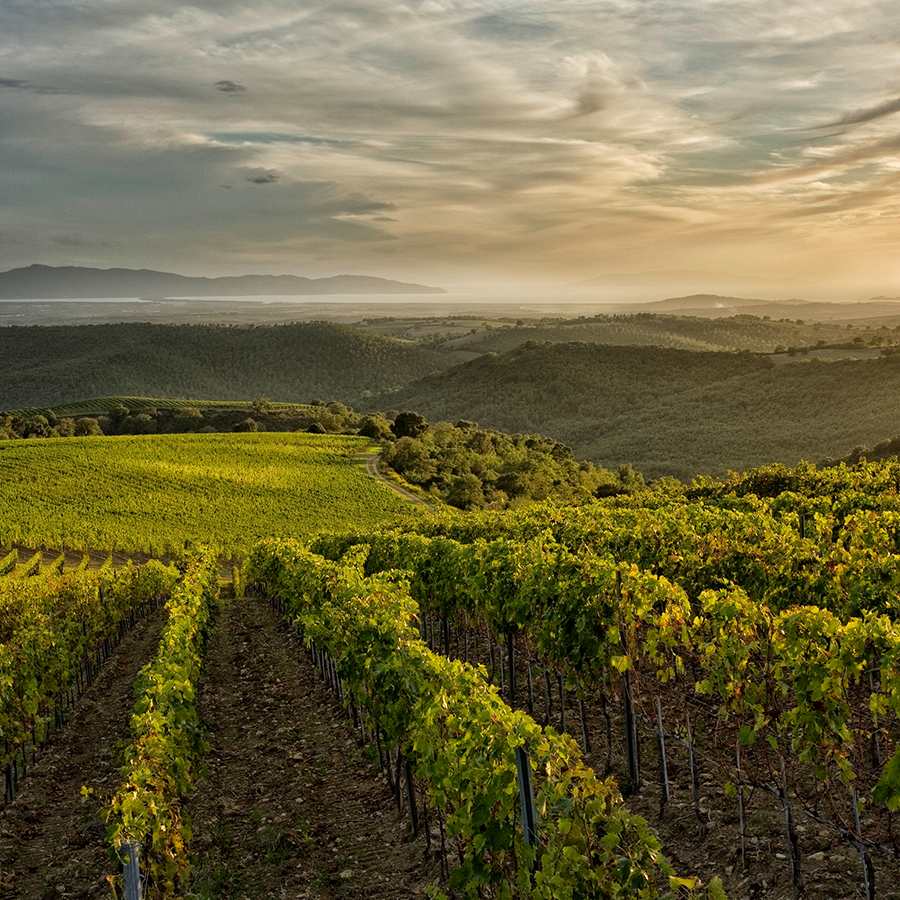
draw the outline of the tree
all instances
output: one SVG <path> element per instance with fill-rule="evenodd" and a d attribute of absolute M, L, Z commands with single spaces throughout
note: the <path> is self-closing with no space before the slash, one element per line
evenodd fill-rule
<path fill-rule="evenodd" d="M 423 434 L 427 428 L 427 422 L 424 417 L 414 412 L 401 412 L 397 416 L 391 426 L 391 430 L 397 438 L 416 438 Z"/>
<path fill-rule="evenodd" d="M 75 436 L 93 436 L 102 435 L 103 433 L 97 419 L 89 417 L 81 417 L 76 421 L 74 430 Z"/>
<path fill-rule="evenodd" d="M 359 434 L 376 440 L 389 440 L 392 436 L 391 425 L 385 417 L 379 414 L 365 416 L 359 430 Z"/>
<path fill-rule="evenodd" d="M 445 498 L 447 503 L 460 509 L 467 510 L 484 506 L 484 496 L 480 479 L 475 474 L 468 474 L 453 478 L 447 488 Z"/>
<path fill-rule="evenodd" d="M 407 480 L 413 483 L 423 484 L 431 480 L 437 472 L 437 463 L 431 456 L 429 448 L 420 440 L 407 436 L 399 438 L 393 445 L 388 445 L 383 454 L 384 461 Z"/>

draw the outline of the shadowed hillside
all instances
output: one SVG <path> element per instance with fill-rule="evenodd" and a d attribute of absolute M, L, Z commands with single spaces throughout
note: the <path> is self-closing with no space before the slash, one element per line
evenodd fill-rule
<path fill-rule="evenodd" d="M 482 357 L 438 375 L 431 376 L 376 401 L 382 406 L 400 409 L 413 409 L 431 419 L 467 418 L 507 432 L 538 432 L 552 435 L 552 430 L 571 430 L 583 421 L 595 421 L 635 410 L 658 397 L 675 394 L 706 383 L 730 379 L 771 368 L 772 362 L 754 354 L 702 353 L 672 349 L 607 346 L 590 343 L 547 343 L 529 342 L 505 354 Z"/>
<path fill-rule="evenodd" d="M 80 397 L 111 395 L 205 397 L 249 400 L 263 395 L 279 401 L 308 402 L 313 399 L 346 399 L 370 391 L 395 387 L 453 364 L 452 355 L 334 324 L 308 323 L 262 327 L 186 326 L 137 324 L 0 328 L 0 409 L 47 406 Z"/>
<path fill-rule="evenodd" d="M 427 378 L 376 400 L 382 408 L 415 409 L 432 421 L 465 418 L 509 432 L 539 432 L 571 446 L 576 456 L 613 468 L 627 461 L 648 476 L 673 475 L 685 480 L 701 473 L 715 474 L 777 462 L 793 464 L 800 460 L 843 456 L 859 444 L 871 444 L 900 429 L 900 356 L 871 360 L 812 361 L 776 368 L 767 358 L 751 354 L 709 353 L 572 343 L 568 344 L 528 344 L 503 355 L 478 359 L 437 377 Z"/>

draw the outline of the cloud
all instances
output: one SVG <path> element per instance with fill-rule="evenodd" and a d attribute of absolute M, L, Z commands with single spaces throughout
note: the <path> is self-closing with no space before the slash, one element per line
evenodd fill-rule
<path fill-rule="evenodd" d="M 243 85 L 230 80 L 219 80 L 213 84 L 217 91 L 225 93 L 237 93 L 246 92 L 247 88 Z"/>
<path fill-rule="evenodd" d="M 244 180 L 254 184 L 271 184 L 279 181 L 281 176 L 273 170 L 261 170 L 248 174 Z"/>
<path fill-rule="evenodd" d="M 75 248 L 109 247 L 113 246 L 112 242 L 104 240 L 100 241 L 88 240 L 76 234 L 65 234 L 63 235 L 57 235 L 50 238 L 53 243 L 64 247 Z"/>
<path fill-rule="evenodd" d="M 566 282 L 594 268 L 650 258 L 656 268 L 704 267 L 707 252 L 764 260 L 794 251 L 799 259 L 813 239 L 801 229 L 828 231 L 832 258 L 856 256 L 838 252 L 838 236 L 860 250 L 892 213 L 892 178 L 900 161 L 889 118 L 900 102 L 883 98 L 896 87 L 894 0 L 741 0 L 713 3 L 696 0 L 358 0 L 267 0 L 263 7 L 245 0 L 86 1 L 74 7 L 63 0 L 8 0 L 0 49 L 8 77 L 0 79 L 1 232 L 18 229 L 35 250 L 65 252 L 53 238 L 86 230 L 85 239 L 178 259 L 214 260 L 218 252 L 297 268 L 327 258 L 360 268 L 370 261 L 388 275 L 458 268 L 513 273 L 566 270 Z M 237 99 L 211 104 L 211 90 Z M 40 85 L 66 85 L 68 95 Z"/>
<path fill-rule="evenodd" d="M 22 79 L 0 78 L 0 88 L 14 89 L 30 91 L 40 94 L 71 94 L 76 92 L 64 89 L 48 85 L 36 85 L 26 80 Z"/>
<path fill-rule="evenodd" d="M 869 122 L 895 113 L 900 111 L 900 97 L 866 109 L 862 109 L 846 115 L 831 124 L 820 127 L 827 128 L 859 124 Z"/>

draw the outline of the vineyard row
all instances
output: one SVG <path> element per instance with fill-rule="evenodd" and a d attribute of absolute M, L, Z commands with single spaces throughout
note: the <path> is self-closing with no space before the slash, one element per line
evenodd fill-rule
<path fill-rule="evenodd" d="M 206 749 L 196 701 L 211 619 L 218 594 L 218 563 L 209 551 L 196 551 L 185 572 L 173 588 L 167 602 L 168 617 L 155 658 L 142 669 L 134 686 L 137 699 L 131 720 L 132 742 L 126 749 L 122 783 L 105 813 L 108 822 L 107 837 L 113 855 L 123 861 L 131 849 L 133 859 L 139 857 L 147 885 L 147 898 L 174 898 L 189 887 L 191 827 L 182 805 L 200 774 L 200 760 Z M 112 878 L 113 896 L 121 896 L 123 876 Z"/>
<path fill-rule="evenodd" d="M 539 898 L 635 896 L 657 898 L 659 882 L 668 879 L 668 889 L 721 900 L 725 895 L 716 879 L 704 890 L 691 879 L 678 878 L 662 855 L 658 839 L 642 818 L 627 813 L 612 780 L 600 781 L 584 763 L 575 741 L 550 729 L 542 730 L 529 715 L 508 707 L 478 669 L 432 653 L 419 638 L 418 605 L 395 575 L 363 575 L 364 552 L 336 564 L 293 542 L 268 542 L 252 550 L 244 577 L 277 597 L 306 640 L 332 659 L 346 702 L 365 711 L 370 730 L 385 747 L 400 746 L 413 775 L 424 787 L 459 849 L 459 861 L 450 883 L 470 896 L 527 896 Z M 538 819 L 536 841 L 522 828 L 516 750 L 524 750 L 531 766 Z"/>
<path fill-rule="evenodd" d="M 27 770 L 29 754 L 33 763 L 50 730 L 60 727 L 78 696 L 92 683 L 95 673 L 112 652 L 112 648 L 137 622 L 157 607 L 176 581 L 177 572 L 154 561 L 145 566 L 76 573 L 58 577 L 3 579 L 0 588 L 0 762 L 5 771 L 5 801 L 14 799 L 20 778 Z"/>

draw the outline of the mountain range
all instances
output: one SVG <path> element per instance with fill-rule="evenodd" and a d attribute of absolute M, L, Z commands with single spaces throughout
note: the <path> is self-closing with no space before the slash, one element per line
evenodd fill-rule
<path fill-rule="evenodd" d="M 119 268 L 105 269 L 72 266 L 56 267 L 36 264 L 0 273 L 0 299 L 148 298 L 218 296 L 283 296 L 351 294 L 442 294 L 447 292 L 440 288 L 367 276 L 345 275 L 316 279 L 287 275 L 249 275 L 212 278 L 187 276 L 145 269 L 137 270 Z"/>

